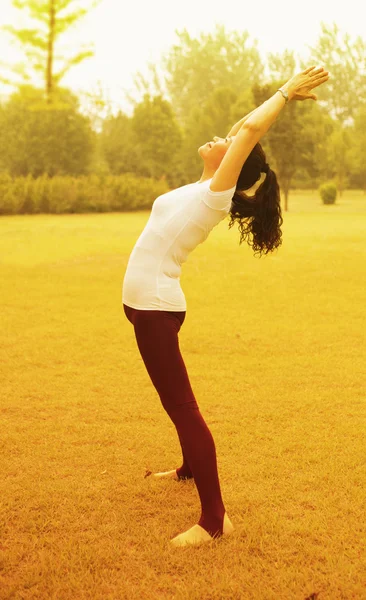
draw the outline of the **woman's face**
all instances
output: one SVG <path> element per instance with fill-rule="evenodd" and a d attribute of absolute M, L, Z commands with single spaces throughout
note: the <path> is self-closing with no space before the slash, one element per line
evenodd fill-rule
<path fill-rule="evenodd" d="M 235 136 L 231 136 L 226 138 L 221 138 L 214 135 L 213 141 L 208 142 L 199 148 L 198 151 L 199 154 L 206 164 L 213 168 L 217 168 L 220 164 L 227 151 L 231 144 Z"/>

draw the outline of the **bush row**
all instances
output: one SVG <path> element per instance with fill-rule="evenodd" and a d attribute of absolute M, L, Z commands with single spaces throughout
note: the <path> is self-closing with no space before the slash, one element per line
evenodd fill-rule
<path fill-rule="evenodd" d="M 149 178 L 138 177 L 132 174 L 125 174 L 118 176 L 108 175 L 102 176 L 94 175 L 74 177 L 70 176 L 58 176 L 51 178 L 46 175 L 35 179 L 31 176 L 14 178 L 6 174 L 0 174 L 0 215 L 50 213 L 58 214 L 67 213 L 80 213 L 143 210 L 150 209 L 156 197 L 169 191 L 169 187 L 166 181 Z M 337 191 L 336 186 L 332 183 L 326 183 L 319 187 L 319 192 L 324 204 L 335 203 Z"/>
<path fill-rule="evenodd" d="M 103 176 L 94 175 L 74 177 L 70 176 L 58 176 L 50 178 L 46 175 L 35 179 L 31 176 L 13 178 L 6 174 L 0 174 L 0 215 L 50 213 L 60 214 L 65 213 L 77 213 L 123 211 L 150 209 L 156 197 L 169 191 L 169 186 L 165 180 L 137 177 L 132 174 L 125 174 L 118 176 L 107 175 Z"/>

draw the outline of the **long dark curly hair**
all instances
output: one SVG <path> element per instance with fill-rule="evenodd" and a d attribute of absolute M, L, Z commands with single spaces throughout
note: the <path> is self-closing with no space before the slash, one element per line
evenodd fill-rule
<path fill-rule="evenodd" d="M 280 203 L 280 191 L 275 172 L 269 168 L 264 151 L 259 143 L 257 143 L 245 162 L 240 173 L 231 205 L 229 229 L 237 222 L 240 233 L 239 246 L 245 239 L 254 251 L 254 255 L 259 254 L 260 257 L 273 251 L 282 244 L 282 235 L 281 226 L 283 222 Z M 265 179 L 257 189 L 254 196 L 248 196 L 244 191 L 250 189 L 260 178 L 262 172 L 266 173 Z"/>

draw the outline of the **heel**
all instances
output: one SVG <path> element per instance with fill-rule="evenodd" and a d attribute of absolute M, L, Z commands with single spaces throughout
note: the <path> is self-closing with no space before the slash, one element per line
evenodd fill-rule
<path fill-rule="evenodd" d="M 223 535 L 228 535 L 234 532 L 234 527 L 226 512 L 225 512 L 223 524 Z"/>

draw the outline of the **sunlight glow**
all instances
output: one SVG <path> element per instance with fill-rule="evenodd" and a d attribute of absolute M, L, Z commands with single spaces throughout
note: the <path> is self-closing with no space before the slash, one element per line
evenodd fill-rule
<path fill-rule="evenodd" d="M 349 0 L 345 3 L 336 3 L 332 0 L 307 0 L 306 4 L 299 5 L 291 0 L 262 0 L 259 13 L 255 3 L 250 11 L 235 0 L 218 1 L 214 0 L 185 0 L 184 4 L 171 0 L 136 0 L 132 3 L 122 3 L 118 0 L 101 0 L 100 5 L 62 39 L 62 47 L 68 55 L 77 46 L 94 44 L 96 56 L 71 69 L 62 82 L 75 91 L 84 90 L 92 91 L 100 83 L 114 105 L 127 108 L 124 91 L 134 92 L 133 78 L 137 71 L 147 74 L 147 62 L 159 62 L 162 55 L 167 52 L 177 40 L 175 30 L 182 31 L 185 27 L 192 36 L 198 36 L 202 32 L 212 31 L 217 23 L 224 24 L 227 30 L 247 30 L 250 34 L 250 44 L 256 39 L 263 57 L 268 52 L 281 52 L 288 47 L 306 59 L 309 45 L 315 44 L 320 32 L 320 22 L 337 23 L 341 30 L 348 33 L 353 37 L 364 34 L 364 19 L 360 15 L 360 0 Z M 2 76 L 4 64 L 12 64 L 22 61 L 23 55 L 10 41 L 10 37 L 1 30 L 3 24 L 20 24 L 20 11 L 13 9 L 11 0 L 1 0 L 0 29 L 0 74 Z M 0 96 L 9 92 L 10 88 L 0 83 Z M 83 0 L 80 5 L 87 6 L 87 0 Z"/>

